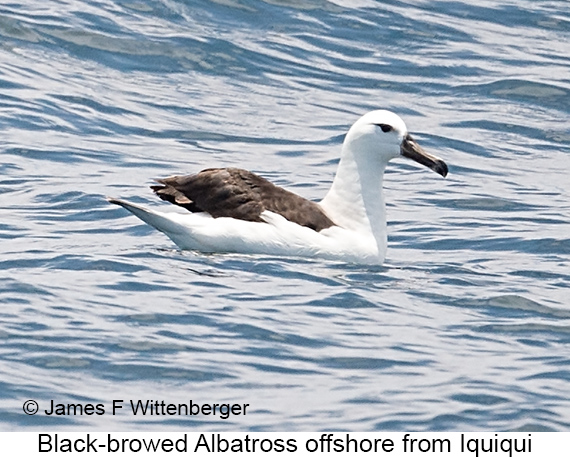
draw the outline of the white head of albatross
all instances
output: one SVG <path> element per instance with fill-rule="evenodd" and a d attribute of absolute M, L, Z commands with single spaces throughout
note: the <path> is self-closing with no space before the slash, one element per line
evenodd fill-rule
<path fill-rule="evenodd" d="M 386 215 L 383 188 L 384 171 L 389 161 L 400 156 L 407 157 L 430 168 L 445 177 L 448 171 L 447 165 L 440 159 L 424 151 L 409 134 L 403 120 L 393 112 L 382 110 L 376 110 L 363 115 L 349 130 L 343 143 L 340 162 L 331 188 L 320 204 L 328 215 L 340 225 L 356 232 L 373 236 L 379 258 L 384 258 L 387 244 Z"/>
<path fill-rule="evenodd" d="M 160 198 L 189 210 L 183 214 L 153 210 L 118 199 L 108 199 L 112 203 L 121 205 L 145 222 L 166 234 L 181 248 L 207 252 L 227 252 L 328 258 L 358 263 L 379 264 L 384 260 L 387 244 L 386 215 L 382 187 L 384 170 L 390 160 L 399 156 L 410 158 L 446 177 L 448 168 L 442 160 L 424 151 L 409 134 L 405 124 L 399 116 L 387 110 L 376 110 L 363 115 L 349 130 L 343 143 L 339 165 L 330 190 L 320 203 L 315 203 L 277 186 L 250 171 L 234 168 L 207 169 L 193 175 L 175 176 L 157 180 L 159 184 L 151 187 Z"/>

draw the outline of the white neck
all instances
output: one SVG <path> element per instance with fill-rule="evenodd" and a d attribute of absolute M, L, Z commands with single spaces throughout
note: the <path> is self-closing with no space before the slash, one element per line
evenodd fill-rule
<path fill-rule="evenodd" d="M 338 225 L 346 229 L 358 232 L 365 236 L 373 236 L 378 247 L 378 252 L 383 255 L 386 249 L 387 239 L 385 206 L 382 187 L 384 171 L 387 163 L 380 155 L 374 152 L 377 146 L 368 144 L 367 138 L 360 138 L 345 139 L 338 169 L 330 190 L 320 204 L 328 216 Z"/>

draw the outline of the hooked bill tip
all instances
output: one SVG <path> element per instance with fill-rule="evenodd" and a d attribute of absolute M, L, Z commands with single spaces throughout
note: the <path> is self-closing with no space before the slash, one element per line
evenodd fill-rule
<path fill-rule="evenodd" d="M 448 167 L 446 163 L 443 160 L 439 159 L 439 160 L 435 162 L 433 169 L 436 173 L 440 174 L 441 176 L 445 178 L 447 176 L 448 172 Z"/>

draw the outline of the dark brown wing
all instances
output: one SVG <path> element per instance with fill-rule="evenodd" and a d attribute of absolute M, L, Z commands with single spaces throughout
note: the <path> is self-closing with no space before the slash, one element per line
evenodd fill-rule
<path fill-rule="evenodd" d="M 317 204 L 273 184 L 267 180 L 255 174 L 245 170 L 234 168 L 221 168 L 219 169 L 207 169 L 193 175 L 177 176 L 157 180 L 161 185 L 150 186 L 161 199 L 183 207 L 193 212 L 206 212 L 215 217 L 230 217 L 248 221 L 263 222 L 260 216 L 265 209 L 281 215 L 290 221 L 317 231 L 330 227 L 334 224 L 324 213 Z"/>

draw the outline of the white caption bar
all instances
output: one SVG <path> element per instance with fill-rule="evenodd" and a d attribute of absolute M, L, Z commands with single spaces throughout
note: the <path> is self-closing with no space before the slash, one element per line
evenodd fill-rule
<path fill-rule="evenodd" d="M 570 432 L 558 433 L 521 432 L 517 433 L 471 433 L 445 432 L 397 433 L 393 432 L 355 433 L 340 432 L 288 433 L 269 432 L 265 433 L 228 433 L 166 432 L 60 432 L 39 431 L 35 432 L 0 432 L 0 452 L 4 455 L 18 455 L 35 456 L 83 454 L 114 455 L 179 455 L 190 454 L 205 455 L 209 454 L 238 455 L 329 455 L 333 454 L 354 455 L 386 455 L 397 457 L 405 456 L 518 457 L 534 456 L 570 457 Z"/>

